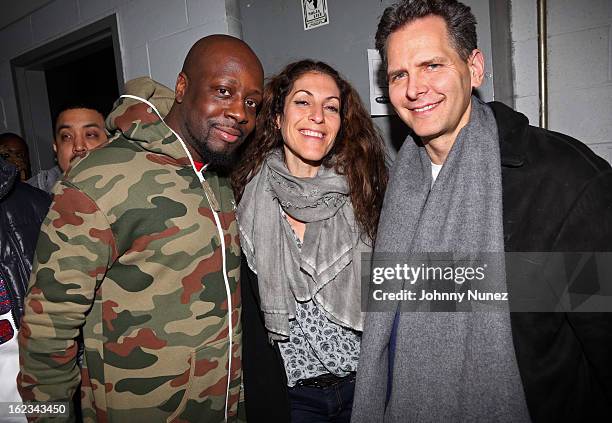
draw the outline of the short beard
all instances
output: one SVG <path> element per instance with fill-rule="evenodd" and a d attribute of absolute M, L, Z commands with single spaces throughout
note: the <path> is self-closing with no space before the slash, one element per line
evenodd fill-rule
<path fill-rule="evenodd" d="M 192 141 L 192 146 L 200 155 L 205 165 L 207 165 L 206 169 L 213 171 L 221 175 L 229 175 L 237 162 L 237 147 L 228 152 L 220 152 L 211 150 L 208 146 L 207 141 L 209 138 L 212 125 L 209 129 L 203 140 L 199 140 L 193 133 L 189 124 L 186 123 L 185 127 L 190 140 Z"/>

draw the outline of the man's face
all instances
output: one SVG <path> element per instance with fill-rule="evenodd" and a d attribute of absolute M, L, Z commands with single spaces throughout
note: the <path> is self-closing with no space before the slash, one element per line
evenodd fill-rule
<path fill-rule="evenodd" d="M 11 137 L 12 138 L 5 139 L 0 146 L 0 155 L 7 161 L 14 165 L 19 170 L 20 180 L 24 181 L 30 178 L 30 163 L 26 143 L 21 138 Z"/>
<path fill-rule="evenodd" d="M 82 108 L 65 110 L 57 117 L 54 145 L 54 150 L 56 154 L 59 167 L 64 172 L 68 169 L 72 160 L 76 157 L 82 157 L 90 150 L 95 148 L 107 142 L 108 138 L 104 130 L 104 120 L 102 115 L 95 110 Z"/>
<path fill-rule="evenodd" d="M 245 60 L 240 57 L 222 54 L 213 54 L 208 59 L 198 78 L 189 78 L 182 73 L 178 78 L 176 90 L 177 100 L 182 102 L 183 135 L 192 148 L 199 154 L 204 162 L 210 164 L 212 169 L 225 170 L 231 166 L 235 150 L 254 129 L 257 109 L 262 100 L 263 76 L 261 69 L 253 60 Z"/>
<path fill-rule="evenodd" d="M 450 42 L 445 21 L 439 16 L 429 16 L 413 21 L 390 35 L 387 41 L 387 68 L 390 98 L 400 118 L 425 142 L 439 140 L 451 146 L 459 131 L 469 120 L 472 88 L 480 86 L 484 70 L 483 57 L 479 50 L 474 50 L 467 61 L 463 61 Z"/>

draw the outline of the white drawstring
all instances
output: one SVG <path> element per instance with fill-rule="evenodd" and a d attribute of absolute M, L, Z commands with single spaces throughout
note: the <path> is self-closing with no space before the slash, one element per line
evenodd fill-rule
<path fill-rule="evenodd" d="M 212 206 L 212 203 L 205 189 L 204 191 L 205 195 L 211 207 L 221 244 L 222 262 L 222 266 L 228 304 L 229 343 L 228 354 L 228 369 L 227 386 L 225 404 L 225 421 L 227 421 L 228 415 L 228 409 L 229 393 L 232 368 L 233 331 L 232 314 L 232 309 L 231 292 L 227 275 L 226 260 L 226 250 L 223 231 L 218 214 Z M 190 153 L 184 142 L 173 129 L 168 127 L 179 141 L 183 147 L 192 166 L 201 183 L 205 182 L 204 176 L 197 169 Z M 163 118 L 154 105 L 147 100 L 133 95 L 125 94 L 120 98 L 131 98 L 143 102 L 149 106 L 159 117 L 163 122 Z"/>

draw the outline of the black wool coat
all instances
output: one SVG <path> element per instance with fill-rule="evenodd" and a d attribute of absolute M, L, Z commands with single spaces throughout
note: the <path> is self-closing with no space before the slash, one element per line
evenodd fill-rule
<path fill-rule="evenodd" d="M 488 103 L 495 115 L 499 131 L 502 172 L 504 243 L 506 252 L 612 252 L 612 170 L 610 165 L 577 140 L 562 134 L 530 126 L 526 117 L 501 103 Z M 602 421 L 612 419 L 612 309 L 610 313 L 533 313 L 519 312 L 511 313 L 511 325 L 515 352 L 529 410 L 533 422 Z M 514 288 L 509 285 L 510 297 Z M 539 283 L 535 276 L 532 283 Z M 612 281 L 604 281 L 609 287 Z"/>

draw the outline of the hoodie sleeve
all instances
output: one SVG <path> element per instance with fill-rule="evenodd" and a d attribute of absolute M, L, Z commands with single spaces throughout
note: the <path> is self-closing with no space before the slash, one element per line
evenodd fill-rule
<path fill-rule="evenodd" d="M 37 246 L 31 279 L 25 301 L 22 328 L 19 333 L 20 362 L 21 370 L 17 380 L 19 390 L 24 401 L 70 401 L 80 381 L 80 373 L 76 358 L 78 349 L 75 339 L 85 321 L 85 315 L 93 303 L 96 290 L 114 256 L 115 241 L 109 224 L 92 199 L 66 182 L 56 185 L 54 200 L 42 226 Z"/>

